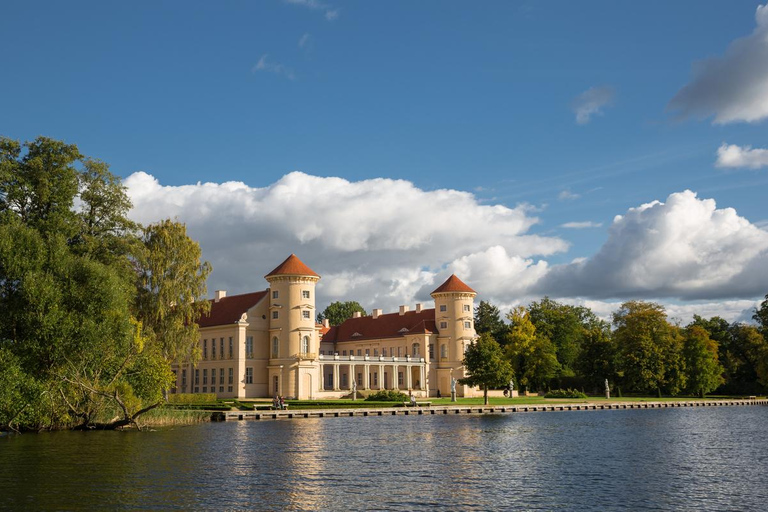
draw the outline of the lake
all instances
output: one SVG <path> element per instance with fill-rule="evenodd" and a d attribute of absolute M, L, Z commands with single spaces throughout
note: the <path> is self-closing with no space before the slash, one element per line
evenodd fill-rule
<path fill-rule="evenodd" d="M 447 509 L 478 510 L 765 510 L 768 505 L 768 406 L 676 409 L 519 413 L 494 415 L 400 416 L 248 421 L 206 424 L 149 432 L 66 432 L 0 437 L 0 508 L 36 510 L 150 509 L 379 510 Z"/>

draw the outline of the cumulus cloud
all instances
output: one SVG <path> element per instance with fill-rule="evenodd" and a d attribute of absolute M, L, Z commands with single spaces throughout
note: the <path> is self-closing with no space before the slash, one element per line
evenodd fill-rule
<path fill-rule="evenodd" d="M 615 91 L 613 87 L 609 86 L 599 86 L 590 88 L 575 98 L 572 103 L 572 109 L 576 116 L 576 122 L 583 125 L 589 123 L 593 115 L 602 115 L 604 107 L 611 105 L 615 96 Z"/>
<path fill-rule="evenodd" d="M 583 221 L 581 222 L 568 222 L 561 225 L 561 227 L 571 229 L 580 229 L 595 228 L 602 227 L 602 223 L 598 223 L 590 221 Z"/>
<path fill-rule="evenodd" d="M 280 63 L 270 62 L 268 59 L 268 54 L 263 54 L 258 61 L 252 68 L 252 73 L 261 72 L 268 72 L 276 75 L 283 76 L 291 80 L 295 80 L 295 74 L 293 70 Z"/>
<path fill-rule="evenodd" d="M 586 260 L 552 268 L 536 287 L 540 292 L 555 295 L 600 298 L 628 298 L 671 297 L 690 299 L 747 298 L 763 295 L 768 288 L 768 234 L 737 214 L 732 208 L 718 209 L 713 199 L 699 199 L 693 191 L 670 194 L 665 203 L 656 201 L 630 209 L 624 216 L 617 216 L 609 229 L 609 238 L 596 255 Z"/>
<path fill-rule="evenodd" d="M 756 7 L 756 27 L 752 34 L 731 43 L 723 55 L 694 63 L 691 82 L 684 86 L 670 101 L 668 109 L 676 111 L 683 117 L 705 117 L 714 116 L 714 123 L 719 124 L 735 122 L 756 122 L 768 117 L 768 47 L 768 5 Z"/>
<path fill-rule="evenodd" d="M 316 0 L 284 0 L 285 3 L 302 6 L 314 10 L 323 11 L 325 19 L 329 21 L 333 21 L 337 19 L 339 15 L 339 10 L 323 2 Z"/>
<path fill-rule="evenodd" d="M 186 222 L 191 236 L 200 241 L 205 256 L 214 266 L 210 287 L 239 292 L 263 289 L 266 284 L 261 277 L 293 251 L 323 277 L 318 288 L 318 302 L 345 299 L 357 300 L 369 307 L 394 308 L 400 304 L 410 303 L 423 287 L 436 287 L 449 266 L 462 264 L 464 256 L 475 262 L 481 253 L 490 249 L 510 255 L 500 263 L 516 262 L 524 274 L 527 259 L 565 251 L 569 245 L 560 238 L 528 233 L 538 220 L 527 205 L 510 208 L 499 205 L 482 205 L 471 193 L 446 189 L 425 191 L 404 180 L 376 179 L 352 182 L 340 178 L 311 176 L 300 172 L 290 173 L 267 187 L 255 188 L 236 182 L 165 186 L 151 175 L 139 171 L 124 180 L 134 204 L 131 216 L 144 224 L 169 216 Z"/>
<path fill-rule="evenodd" d="M 768 149 L 752 149 L 751 146 L 741 146 L 723 143 L 718 149 L 717 154 L 717 160 L 715 166 L 723 168 L 747 168 L 756 169 L 768 166 Z"/>

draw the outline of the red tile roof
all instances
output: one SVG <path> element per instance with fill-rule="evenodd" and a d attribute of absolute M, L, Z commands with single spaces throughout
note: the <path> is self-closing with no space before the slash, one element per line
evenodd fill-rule
<path fill-rule="evenodd" d="M 332 327 L 323 337 L 322 342 L 338 342 L 401 337 L 407 334 L 426 333 L 436 332 L 435 323 L 435 309 L 425 309 L 420 312 L 410 311 L 402 315 L 396 313 L 380 315 L 375 319 L 371 316 L 348 319 L 339 326 Z M 353 336 L 356 332 L 360 336 Z"/>
<path fill-rule="evenodd" d="M 222 298 L 217 302 L 211 300 L 211 306 L 210 313 L 197 321 L 199 327 L 206 327 L 233 324 L 241 318 L 242 314 L 255 305 L 267 296 L 268 290 L 239 295 L 235 295 Z"/>
<path fill-rule="evenodd" d="M 450 292 L 476 293 L 475 291 L 463 282 L 453 273 L 445 282 L 432 292 L 432 294 Z"/>
<path fill-rule="evenodd" d="M 273 270 L 265 276 L 266 278 L 277 275 L 291 275 L 310 276 L 321 277 L 302 262 L 295 254 L 291 254 L 290 256 Z"/>

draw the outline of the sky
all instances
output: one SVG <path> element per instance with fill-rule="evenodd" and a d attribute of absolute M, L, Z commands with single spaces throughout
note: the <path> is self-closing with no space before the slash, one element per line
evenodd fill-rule
<path fill-rule="evenodd" d="M 259 2 L 16 2 L 3 6 L 0 35 L 4 66 L 0 70 L 0 135 L 24 141 L 43 135 L 75 143 L 85 155 L 105 160 L 123 180 L 134 204 L 131 216 L 144 224 L 170 217 L 184 222 L 214 269 L 207 288 L 233 294 L 265 289 L 263 276 L 293 252 L 322 276 L 316 301 L 320 310 L 333 300 L 356 300 L 366 307 L 393 311 L 401 304 L 430 303 L 429 293 L 453 272 L 503 311 L 545 296 L 590 307 L 605 318 L 625 299 L 661 301 L 672 318 L 686 323 L 694 313 L 743 322 L 768 291 L 768 120 L 768 8 L 757 1 L 595 2 L 491 1 L 351 2 L 311 0 L 267 0 Z"/>

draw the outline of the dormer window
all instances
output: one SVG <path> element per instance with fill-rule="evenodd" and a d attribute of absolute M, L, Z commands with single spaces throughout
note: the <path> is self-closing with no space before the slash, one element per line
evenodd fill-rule
<path fill-rule="evenodd" d="M 358 332 L 356 332 L 352 334 L 352 337 L 360 337 L 363 335 Z"/>
<path fill-rule="evenodd" d="M 400 333 L 405 333 L 409 331 L 409 329 L 407 328 L 403 328 L 398 331 Z"/>

